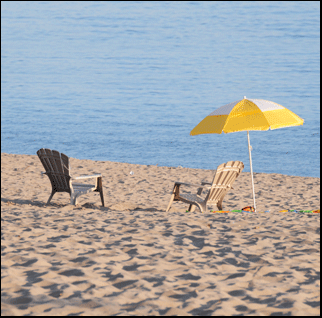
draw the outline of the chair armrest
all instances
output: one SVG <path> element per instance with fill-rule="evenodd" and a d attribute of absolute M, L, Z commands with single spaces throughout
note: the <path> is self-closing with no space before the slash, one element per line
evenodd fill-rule
<path fill-rule="evenodd" d="M 186 183 L 182 182 L 174 182 L 179 185 L 183 184 L 181 185 L 194 186 L 200 188 L 209 189 L 213 187 L 209 186 L 205 186 L 206 184 L 208 185 L 212 185 L 212 183 L 206 182 L 201 182 L 201 185 L 195 184 Z M 223 185 L 225 186 L 221 185 L 220 186 L 218 185 L 214 185 L 213 188 L 227 188 L 232 189 L 234 188 L 228 185 Z"/>
<path fill-rule="evenodd" d="M 77 180 L 82 179 L 95 178 L 102 177 L 102 175 L 100 174 L 93 174 L 95 175 L 84 176 L 72 177 L 71 180 Z"/>
<path fill-rule="evenodd" d="M 175 182 L 175 184 L 179 185 L 183 185 L 192 186 L 200 188 L 210 189 L 211 187 L 198 184 L 194 184 L 181 182 Z"/>
<path fill-rule="evenodd" d="M 209 182 L 203 182 L 205 181 L 201 182 L 202 185 L 206 184 L 211 185 L 213 184 Z M 226 188 L 235 189 L 231 186 L 227 185 L 228 186 L 223 186 Z"/>

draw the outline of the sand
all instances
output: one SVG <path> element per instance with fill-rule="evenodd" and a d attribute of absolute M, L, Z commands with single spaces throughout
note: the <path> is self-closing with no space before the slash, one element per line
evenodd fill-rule
<path fill-rule="evenodd" d="M 5 154 L 1 153 L 1 315 L 320 315 L 320 214 L 280 213 L 284 209 L 311 210 L 320 209 L 320 178 L 315 178 L 256 173 L 254 177 L 258 212 L 269 209 L 270 213 L 229 213 L 225 214 L 201 213 L 197 209 L 192 213 L 186 213 L 187 205 L 180 202 L 173 203 L 170 212 L 165 212 L 175 180 L 196 183 L 211 179 L 215 171 L 174 167 L 163 167 L 111 162 L 71 159 L 72 175 L 103 173 L 105 207 L 101 207 L 99 193 L 92 193 L 81 196 L 77 206 L 69 206 L 69 195 L 65 193 L 56 193 L 49 205 L 45 205 L 51 192 L 51 186 L 48 178 L 39 174 L 44 170 L 37 156 Z M 226 195 L 222 206 L 226 210 L 239 209 L 252 203 L 251 174 L 243 172 L 234 183 L 234 189 Z"/>

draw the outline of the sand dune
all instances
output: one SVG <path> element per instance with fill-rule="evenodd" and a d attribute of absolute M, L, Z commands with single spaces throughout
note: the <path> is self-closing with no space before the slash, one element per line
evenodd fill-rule
<path fill-rule="evenodd" d="M 186 213 L 187 205 L 175 202 L 168 213 L 165 212 L 175 180 L 198 183 L 202 180 L 211 180 L 214 171 L 197 169 L 137 165 L 124 163 L 71 159 L 72 171 L 76 175 L 98 173 L 103 173 L 105 207 L 101 207 L 99 194 L 95 193 L 81 196 L 77 206 L 70 206 L 68 193 L 55 194 L 50 205 L 45 205 L 51 191 L 49 178 L 39 175 L 43 168 L 37 156 L 1 154 L 1 265 L 2 315 L 278 315 L 320 315 L 320 214 L 279 213 L 283 209 L 298 209 L 309 210 L 320 209 L 320 178 L 315 178 L 256 173 L 254 178 L 258 210 L 271 212 L 251 214 L 229 213 L 225 214 L 201 213 L 197 209 L 192 213 Z M 225 210 L 238 209 L 252 204 L 252 193 L 249 173 L 242 173 L 234 183 L 234 189 L 226 195 L 223 205 Z"/>

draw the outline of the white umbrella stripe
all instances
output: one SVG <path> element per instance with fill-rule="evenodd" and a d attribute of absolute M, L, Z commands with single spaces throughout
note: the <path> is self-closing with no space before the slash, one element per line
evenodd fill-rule
<path fill-rule="evenodd" d="M 284 109 L 286 108 L 278 104 L 273 102 L 260 99 L 247 99 L 250 101 L 254 103 L 260 110 L 264 112 L 267 111 L 275 110 L 280 109 Z"/>
<path fill-rule="evenodd" d="M 214 111 L 210 114 L 207 116 L 214 116 L 225 115 L 229 115 L 229 114 L 233 108 L 234 108 L 236 104 L 237 104 L 242 100 L 238 100 L 240 101 L 237 101 L 227 104 L 223 106 L 222 106 Z"/>

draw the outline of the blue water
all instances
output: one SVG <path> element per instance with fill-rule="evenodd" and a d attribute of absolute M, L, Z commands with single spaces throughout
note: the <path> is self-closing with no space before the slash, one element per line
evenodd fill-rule
<path fill-rule="evenodd" d="M 203 118 L 222 105 L 247 97 L 270 100 L 287 107 L 305 120 L 302 126 L 250 133 L 254 172 L 277 173 L 302 176 L 320 177 L 320 2 L 95 2 L 22 2 L 6 1 L 1 3 L 1 152 L 20 154 L 35 154 L 38 149 L 44 147 L 58 150 L 74 158 L 170 166 L 211 169 L 228 160 L 242 160 L 245 164 L 245 171 L 250 171 L 246 132 L 190 136 L 190 132 Z"/>

